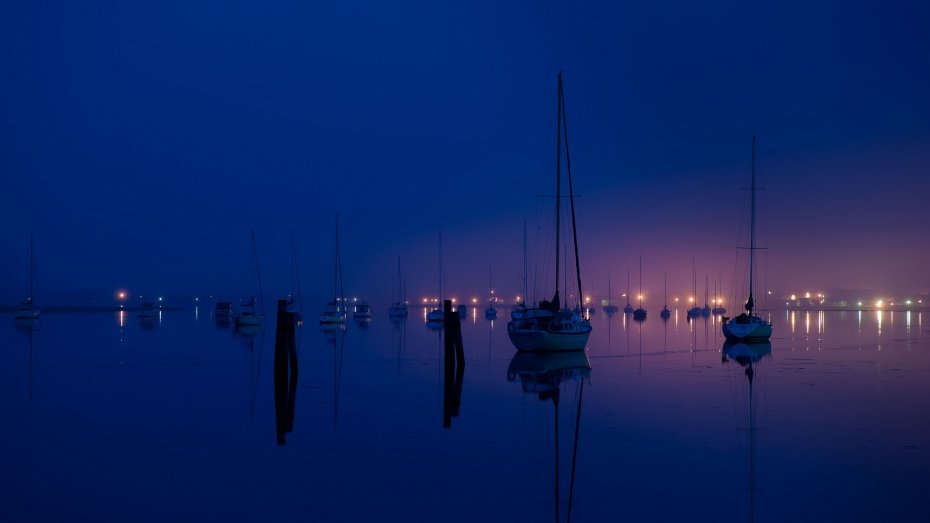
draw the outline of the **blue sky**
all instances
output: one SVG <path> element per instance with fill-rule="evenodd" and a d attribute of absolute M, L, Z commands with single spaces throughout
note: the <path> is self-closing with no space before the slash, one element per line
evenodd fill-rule
<path fill-rule="evenodd" d="M 58 289 L 127 287 L 180 292 L 248 293 L 249 231 L 255 229 L 269 294 L 287 290 L 290 231 L 296 234 L 303 281 L 312 295 L 325 295 L 331 286 L 332 234 L 337 214 L 342 225 L 346 283 L 352 293 L 385 295 L 400 255 L 414 295 L 434 288 L 438 229 L 443 230 L 447 287 L 467 292 L 487 288 L 489 262 L 502 289 L 520 287 L 523 219 L 534 229 L 547 216 L 554 164 L 556 73 L 563 70 L 578 205 L 583 278 L 604 293 L 608 274 L 623 274 L 643 255 L 646 283 L 654 288 L 669 271 L 670 286 L 689 287 L 692 256 L 700 273 L 731 280 L 752 133 L 759 134 L 757 167 L 765 186 L 761 235 L 767 247 L 767 279 L 776 287 L 869 287 L 891 291 L 930 288 L 930 251 L 926 243 L 930 109 L 924 86 L 930 85 L 930 7 L 920 2 L 652 2 L 643 5 L 608 2 L 471 2 L 461 5 L 431 2 L 11 2 L 0 5 L 0 172 L 7 188 L 0 196 L 0 218 L 4 222 L 1 293 L 16 300 L 23 292 L 29 232 L 36 233 L 41 286 Z"/>

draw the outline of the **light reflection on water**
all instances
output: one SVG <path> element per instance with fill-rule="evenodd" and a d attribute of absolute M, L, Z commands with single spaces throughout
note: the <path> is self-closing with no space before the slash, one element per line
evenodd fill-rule
<path fill-rule="evenodd" d="M 271 317 L 262 328 L 238 332 L 227 322 L 195 311 L 159 313 L 158 323 L 119 310 L 115 324 L 109 314 L 47 314 L 35 327 L 0 328 L 0 409 L 10 430 L 1 432 L 0 445 L 10 450 L 1 504 L 5 520 L 178 520 L 219 519 L 235 521 L 371 520 L 384 515 L 413 521 L 551 520 L 556 513 L 576 521 L 713 519 L 717 521 L 770 520 L 921 520 L 930 515 L 926 505 L 930 428 L 925 416 L 930 378 L 930 349 L 922 333 L 922 313 L 803 311 L 803 333 L 795 328 L 798 312 L 786 311 L 764 358 L 745 360 L 724 346 L 718 318 L 680 319 L 676 308 L 668 322 L 653 316 L 640 324 L 621 314 L 594 314 L 587 369 L 580 378 L 554 358 L 518 358 L 506 335 L 506 310 L 495 322 L 479 317 L 475 306 L 462 326 L 466 365 L 451 389 L 443 365 L 443 330 L 430 330 L 418 313 L 398 323 L 376 315 L 371 324 L 322 329 L 310 321 L 297 330 L 300 383 L 286 398 L 294 404 L 285 446 L 278 447 L 273 371 L 275 324 Z M 152 499 L 160 499 L 158 511 L 145 515 L 137 510 Z M 752 363 L 752 399 L 744 363 Z M 450 405 L 455 405 L 454 422 L 444 429 Z"/>

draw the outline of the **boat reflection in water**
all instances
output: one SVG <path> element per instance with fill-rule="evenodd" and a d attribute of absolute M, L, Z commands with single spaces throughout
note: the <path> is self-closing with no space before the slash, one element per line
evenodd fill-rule
<path fill-rule="evenodd" d="M 562 383 L 575 383 L 577 390 L 577 399 L 575 423 L 572 448 L 572 458 L 567 506 L 566 520 L 570 522 L 571 518 L 581 412 L 581 405 L 585 379 L 590 377 L 591 365 L 584 351 L 548 352 L 543 353 L 519 351 L 510 362 L 507 375 L 508 381 L 519 380 L 524 393 L 537 395 L 540 401 L 552 401 L 554 412 L 554 502 L 555 520 L 560 521 L 559 466 L 559 407 Z"/>
<path fill-rule="evenodd" d="M 738 363 L 743 369 L 748 382 L 748 415 L 749 471 L 748 485 L 749 493 L 749 521 L 755 521 L 755 500 L 756 486 L 755 455 L 755 442 L 756 430 L 755 415 L 753 407 L 753 383 L 756 372 L 753 366 L 764 358 L 771 357 L 771 343 L 767 341 L 759 343 L 748 343 L 728 341 L 723 344 L 722 355 L 722 362 L 727 363 L 732 360 Z"/>

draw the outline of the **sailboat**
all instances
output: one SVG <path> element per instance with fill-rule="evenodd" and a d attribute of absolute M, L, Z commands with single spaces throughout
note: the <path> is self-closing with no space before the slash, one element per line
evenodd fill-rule
<path fill-rule="evenodd" d="M 633 319 L 637 321 L 641 322 L 645 320 L 647 316 L 647 311 L 643 308 L 642 303 L 642 261 L 640 255 L 639 264 L 639 292 L 638 296 L 639 304 L 638 308 L 634 310 L 633 315 Z"/>
<path fill-rule="evenodd" d="M 630 302 L 631 293 L 630 290 L 630 271 L 628 266 L 627 290 L 626 296 L 627 302 L 623 310 L 624 314 L 632 314 L 634 311 L 634 309 Z"/>
<path fill-rule="evenodd" d="M 687 312 L 687 318 L 695 318 L 701 316 L 702 312 L 701 308 L 697 306 L 697 299 L 696 274 L 694 258 L 692 260 L 693 291 L 693 296 L 691 300 L 694 304 Z"/>
<path fill-rule="evenodd" d="M 392 300 L 392 304 L 389 309 L 389 318 L 406 318 L 408 314 L 406 296 L 406 287 L 401 272 L 400 261 L 400 257 L 398 257 L 397 292 L 397 299 Z M 392 294 L 394 291 L 392 288 Z"/>
<path fill-rule="evenodd" d="M 319 322 L 324 325 L 341 324 L 345 323 L 346 316 L 345 305 L 345 295 L 343 285 L 340 248 L 338 219 L 337 218 L 335 229 L 334 281 L 334 293 L 332 301 L 328 302 L 324 311 L 319 314 Z"/>
<path fill-rule="evenodd" d="M 442 284 L 442 251 L 441 230 L 439 233 L 439 248 L 438 253 L 439 269 L 438 274 L 439 298 L 438 307 L 432 310 L 427 313 L 427 323 L 440 324 L 444 321 L 443 301 Z"/>
<path fill-rule="evenodd" d="M 715 294 L 714 303 L 715 305 L 712 310 L 712 314 L 716 316 L 724 314 L 728 311 L 723 307 L 721 301 L 718 296 L 718 283 L 719 277 L 718 280 L 715 280 Z"/>
<path fill-rule="evenodd" d="M 534 308 L 527 308 L 520 317 L 511 319 L 507 326 L 510 340 L 517 349 L 523 351 L 561 351 L 584 350 L 592 329 L 590 321 L 573 312 L 568 307 L 563 308 L 559 290 L 560 268 L 559 250 L 561 243 L 561 156 L 564 135 L 565 156 L 571 218 L 578 297 L 583 296 L 582 290 L 576 228 L 570 158 L 568 143 L 562 76 L 561 71 L 558 76 L 557 119 L 557 154 L 555 212 L 555 290 L 552 300 L 543 300 Z"/>
<path fill-rule="evenodd" d="M 750 198 L 750 234 L 749 259 L 749 295 L 745 306 L 746 312 L 742 313 L 734 318 L 725 320 L 722 325 L 722 331 L 727 340 L 750 342 L 763 342 L 769 340 L 772 334 L 772 324 L 754 314 L 753 283 L 754 269 L 755 237 L 756 184 L 755 169 L 755 135 L 753 135 L 752 148 L 752 160 Z"/>
<path fill-rule="evenodd" d="M 671 314 L 667 306 L 667 273 L 665 273 L 664 278 L 664 303 L 662 311 L 660 313 L 660 317 L 664 320 L 669 319 Z"/>
<path fill-rule="evenodd" d="M 29 282 L 29 296 L 22 303 L 17 310 L 14 317 L 15 320 L 38 320 L 41 311 L 34 305 L 35 287 L 35 276 L 36 268 L 34 244 L 34 236 L 30 234 L 30 249 Z"/>
<path fill-rule="evenodd" d="M 485 310 L 485 319 L 496 319 L 497 315 L 496 302 L 494 295 L 492 277 L 493 272 L 491 264 L 489 264 L 489 294 L 488 301 L 489 305 Z"/>
<path fill-rule="evenodd" d="M 288 300 L 288 310 L 293 314 L 296 321 L 300 321 L 302 317 L 303 308 L 301 288 L 299 274 L 295 239 L 293 230 L 291 233 L 291 291 Z"/>
<path fill-rule="evenodd" d="M 251 234 L 252 268 L 256 280 L 259 293 L 259 298 L 257 301 L 254 295 L 243 305 L 239 314 L 236 318 L 236 326 L 238 327 L 262 325 L 264 318 L 264 310 L 262 284 L 258 261 L 258 257 L 254 229 Z"/>
<path fill-rule="evenodd" d="M 523 292 L 522 297 L 518 297 L 517 302 L 511 307 L 511 318 L 515 320 L 523 318 L 527 309 L 526 305 L 528 298 L 528 269 L 527 246 L 527 233 L 526 220 L 524 220 L 523 237 Z"/>
<path fill-rule="evenodd" d="M 707 302 L 709 293 L 709 287 L 708 278 L 705 273 L 705 302 L 704 306 L 701 310 L 701 315 L 704 317 L 710 317 L 712 310 L 710 306 Z"/>
<path fill-rule="evenodd" d="M 609 273 L 608 280 L 608 294 L 607 305 L 603 306 L 602 310 L 609 315 L 616 313 L 618 311 L 618 307 L 613 303 L 612 299 L 612 295 L 611 278 Z"/>

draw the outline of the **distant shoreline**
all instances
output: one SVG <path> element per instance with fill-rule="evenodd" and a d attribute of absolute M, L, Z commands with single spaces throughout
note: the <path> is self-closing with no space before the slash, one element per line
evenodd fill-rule
<path fill-rule="evenodd" d="M 44 306 L 38 307 L 38 309 L 43 313 L 104 313 L 124 311 L 131 312 L 138 312 L 142 310 L 142 306 Z M 0 306 L 0 313 L 14 313 L 19 310 L 19 306 Z M 184 310 L 186 308 L 175 306 L 166 306 L 155 309 L 158 310 L 172 312 Z"/>

